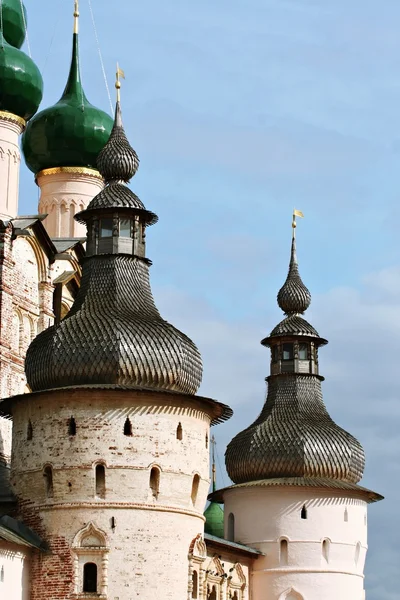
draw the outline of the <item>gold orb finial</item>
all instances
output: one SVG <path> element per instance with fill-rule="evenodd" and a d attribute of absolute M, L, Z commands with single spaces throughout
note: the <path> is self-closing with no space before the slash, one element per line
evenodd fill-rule
<path fill-rule="evenodd" d="M 120 68 L 118 63 L 117 62 L 116 78 L 115 87 L 117 91 L 117 102 L 120 102 L 120 95 L 121 83 L 120 78 L 121 78 L 125 79 L 125 75 L 124 71 Z"/>

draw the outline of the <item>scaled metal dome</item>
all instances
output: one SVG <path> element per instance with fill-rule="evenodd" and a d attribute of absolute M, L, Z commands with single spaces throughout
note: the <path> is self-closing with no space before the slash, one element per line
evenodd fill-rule
<path fill-rule="evenodd" d="M 154 303 L 149 281 L 149 261 L 144 255 L 144 228 L 155 221 L 155 215 L 145 209 L 143 203 L 132 193 L 132 202 L 120 202 L 123 195 L 129 198 L 129 189 L 122 183 L 114 183 L 121 178 L 121 165 L 130 165 L 126 172 L 127 176 L 133 170 L 132 155 L 129 144 L 115 145 L 115 137 L 111 137 L 103 154 L 110 158 L 105 170 L 103 160 L 99 159 L 99 170 L 107 175 L 106 188 L 92 200 L 87 209 L 75 217 L 88 225 L 87 257 L 83 260 L 83 268 L 81 286 L 72 309 L 61 322 L 38 335 L 28 349 L 26 360 L 26 373 L 29 386 L 34 391 L 71 386 L 113 386 L 171 391 L 195 394 L 201 382 L 202 374 L 202 361 L 198 349 L 188 337 L 162 318 Z M 112 220 L 112 230 L 107 238 L 102 237 L 101 227 Z M 132 234 L 124 238 L 120 229 L 128 220 Z M 119 103 L 117 103 L 115 127 L 122 129 Z"/>
<path fill-rule="evenodd" d="M 79 167 L 96 168 L 97 157 L 109 138 L 113 123 L 112 119 L 108 114 L 92 105 L 88 100 L 83 89 L 80 74 L 77 21 L 78 13 L 75 14 L 76 26 L 73 38 L 73 48 L 72 59 L 68 81 L 62 97 L 55 105 L 41 111 L 29 123 L 22 137 L 22 148 L 26 163 L 30 170 L 36 174 L 44 169 L 67 167 Z"/>
<path fill-rule="evenodd" d="M 233 438 L 226 450 L 226 468 L 231 479 L 237 484 L 273 478 L 323 478 L 356 484 L 362 477 L 365 461 L 364 451 L 358 440 L 337 425 L 330 416 L 323 401 L 318 363 L 318 348 L 327 343 L 307 321 L 298 315 L 310 305 L 311 295 L 299 276 L 297 263 L 295 237 L 293 233 L 291 257 L 288 277 L 278 296 L 278 304 L 288 315 L 261 343 L 272 348 L 271 374 L 268 378 L 268 392 L 266 401 L 260 415 L 253 424 Z"/>

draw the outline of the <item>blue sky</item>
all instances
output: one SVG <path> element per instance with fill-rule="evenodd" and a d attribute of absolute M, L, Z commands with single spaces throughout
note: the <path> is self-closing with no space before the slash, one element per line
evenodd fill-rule
<path fill-rule="evenodd" d="M 285 277 L 289 256 L 291 212 L 294 206 L 306 213 L 298 228 L 298 251 L 302 276 L 314 296 L 307 317 L 330 343 L 320 354 L 326 405 L 337 422 L 361 439 L 368 456 L 364 484 L 385 495 L 386 501 L 369 508 L 370 547 L 366 571 L 367 600 L 393 600 L 398 597 L 399 547 L 397 543 L 400 461 L 398 354 L 400 327 L 400 250 L 398 242 L 398 208 L 400 161 L 400 2 L 388 0 L 338 0 L 329 3 L 318 0 L 205 0 L 196 4 L 175 0 L 138 2 L 97 0 L 93 6 L 111 92 L 117 59 L 128 76 L 123 85 L 123 113 L 126 131 L 142 162 L 132 187 L 149 209 L 159 214 L 160 221 L 148 234 L 148 255 L 153 261 L 152 288 L 162 315 L 195 339 L 204 358 L 204 380 L 200 392 L 232 405 L 236 417 L 215 431 L 221 457 L 230 438 L 257 415 L 263 403 L 270 358 L 259 342 L 282 317 L 274 299 Z M 43 73 L 46 87 L 42 108 L 58 100 L 66 81 L 71 47 L 72 0 L 26 0 L 32 55 Z M 90 17 L 88 0 L 81 0 L 81 61 L 86 94 L 93 103 L 109 111 L 109 106 Z M 36 213 L 38 193 L 31 173 L 22 168 L 20 214 Z"/>

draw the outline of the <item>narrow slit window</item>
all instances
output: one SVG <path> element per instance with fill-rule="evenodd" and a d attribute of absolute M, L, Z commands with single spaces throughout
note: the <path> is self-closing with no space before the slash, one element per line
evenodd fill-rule
<path fill-rule="evenodd" d="M 33 436 L 33 427 L 30 419 L 28 422 L 27 429 L 27 440 L 32 440 Z"/>
<path fill-rule="evenodd" d="M 90 593 L 97 593 L 97 565 L 94 563 L 85 563 L 83 570 L 83 592 Z"/>
<path fill-rule="evenodd" d="M 322 543 L 322 553 L 323 557 L 327 564 L 329 562 L 329 558 L 330 542 L 328 539 L 324 539 Z"/>
<path fill-rule="evenodd" d="M 307 519 L 308 517 L 307 509 L 305 505 L 302 507 L 301 514 L 301 519 Z"/>
<path fill-rule="evenodd" d="M 198 597 L 198 574 L 196 570 L 194 570 L 192 574 L 192 597 L 193 599 L 197 599 Z"/>
<path fill-rule="evenodd" d="M 124 425 L 124 435 L 127 436 L 132 436 L 132 426 L 131 422 L 129 418 L 127 418 Z"/>
<path fill-rule="evenodd" d="M 3 583 L 4 581 L 4 566 L 2 566 L 0 572 L 0 582 Z M 197 599 L 197 596 L 196 597 Z"/>
<path fill-rule="evenodd" d="M 106 490 L 105 469 L 104 465 L 98 464 L 100 465 L 96 465 L 95 476 L 96 480 L 95 485 L 96 483 L 96 496 L 100 498 L 105 498 Z"/>
<path fill-rule="evenodd" d="M 160 471 L 157 467 L 153 467 L 151 470 L 150 477 L 150 488 L 152 492 L 153 497 L 157 499 L 159 494 L 160 482 Z"/>
<path fill-rule="evenodd" d="M 344 522 L 348 522 L 349 518 L 348 514 L 348 510 L 346 506 L 344 513 Z"/>
<path fill-rule="evenodd" d="M 179 423 L 177 428 L 176 435 L 176 436 L 178 440 L 182 440 L 183 438 L 183 431 L 181 423 Z"/>
<path fill-rule="evenodd" d="M 208 435 L 206 432 L 205 441 L 205 446 L 207 450 L 208 448 L 208 444 L 209 440 Z"/>
<path fill-rule="evenodd" d="M 52 498 L 53 496 L 53 476 L 52 467 L 50 466 L 46 466 L 43 473 L 45 485 L 46 498 Z"/>
<path fill-rule="evenodd" d="M 280 541 L 280 563 L 283 567 L 288 565 L 288 541 L 284 539 Z"/>
<path fill-rule="evenodd" d="M 68 423 L 68 432 L 69 436 L 75 436 L 76 434 L 76 422 L 73 416 L 71 416 Z"/>
<path fill-rule="evenodd" d="M 355 553 L 355 565 L 357 566 L 359 562 L 361 549 L 361 545 L 359 541 L 356 546 Z"/>
<path fill-rule="evenodd" d="M 230 513 L 228 517 L 228 526 L 227 537 L 228 541 L 232 541 L 233 542 L 235 538 L 235 518 L 233 513 Z"/>
<path fill-rule="evenodd" d="M 195 505 L 197 500 L 198 493 L 200 481 L 200 478 L 198 474 L 195 474 L 193 478 L 191 495 L 191 499 L 194 506 Z"/>

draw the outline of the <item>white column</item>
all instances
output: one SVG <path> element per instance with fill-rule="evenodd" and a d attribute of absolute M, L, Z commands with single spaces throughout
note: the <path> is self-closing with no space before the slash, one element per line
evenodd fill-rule
<path fill-rule="evenodd" d="M 7 112 L 0 111 L 0 219 L 5 220 L 17 217 L 18 211 L 19 179 L 20 160 L 19 137 L 25 126 L 25 122 L 22 118 Z"/>
<path fill-rule="evenodd" d="M 86 237 L 86 227 L 78 223 L 71 216 L 87 208 L 89 202 L 104 188 L 104 182 L 98 171 L 91 169 L 79 167 L 61 167 L 57 168 L 44 170 L 38 173 L 36 180 L 41 192 L 39 202 L 39 213 L 48 215 L 43 224 L 51 238 L 63 238 Z"/>

